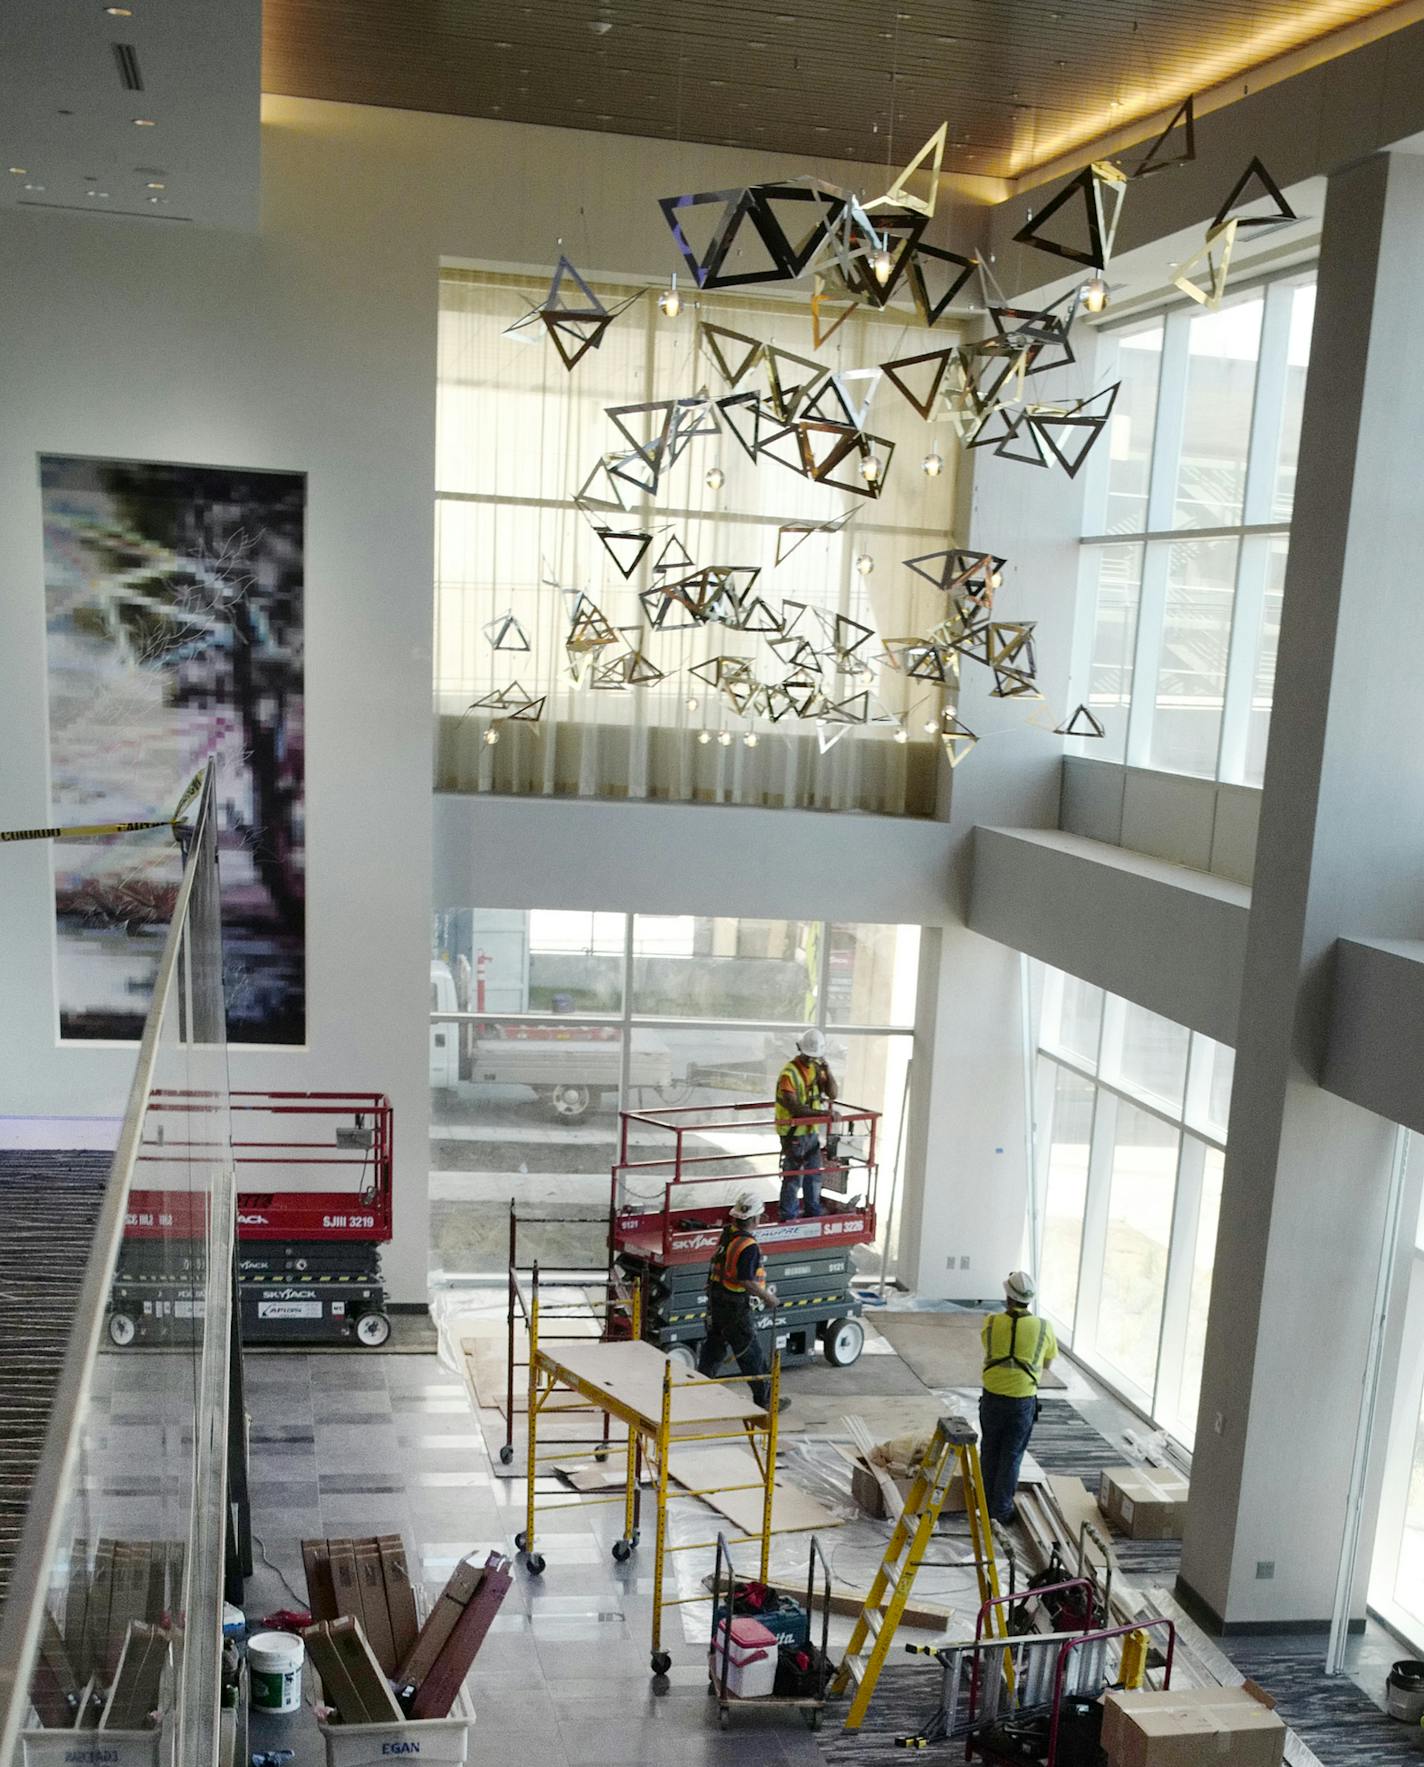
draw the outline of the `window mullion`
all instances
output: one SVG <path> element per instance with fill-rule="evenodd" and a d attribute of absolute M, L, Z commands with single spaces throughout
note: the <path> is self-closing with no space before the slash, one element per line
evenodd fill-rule
<path fill-rule="evenodd" d="M 1092 1356 L 1096 1346 L 1107 1235 L 1107 1224 L 1119 1101 L 1114 1093 L 1099 1087 L 1095 1091 L 1073 1339 L 1074 1354 Z"/>
<path fill-rule="evenodd" d="M 1245 539 L 1239 545 L 1218 754 L 1217 776 L 1221 781 L 1240 782 L 1244 777 L 1269 557 L 1269 540 Z"/>
<path fill-rule="evenodd" d="M 1242 520 L 1248 524 L 1270 521 L 1288 376 L 1287 358 L 1295 285 L 1277 283 L 1267 290 L 1261 329 L 1246 470 Z"/>
<path fill-rule="evenodd" d="M 1202 1182 L 1206 1145 L 1185 1133 L 1181 1136 L 1164 1287 L 1159 1348 L 1152 1409 L 1154 1419 L 1179 1419 L 1180 1393 L 1202 1191 Z"/>
<path fill-rule="evenodd" d="M 1191 316 L 1183 311 L 1168 315 L 1164 327 L 1145 526 L 1148 531 L 1175 528 L 1175 505 L 1185 411 Z"/>
<path fill-rule="evenodd" d="M 1171 548 L 1169 543 L 1154 543 L 1142 548 L 1137 624 L 1134 647 L 1132 688 L 1129 704 L 1125 759 L 1128 766 L 1149 766 L 1165 624 L 1165 608 Z"/>

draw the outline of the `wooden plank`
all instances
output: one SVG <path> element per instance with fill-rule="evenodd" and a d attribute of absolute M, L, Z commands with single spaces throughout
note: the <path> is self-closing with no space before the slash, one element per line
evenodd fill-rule
<path fill-rule="evenodd" d="M 947 1630 L 954 1615 L 953 1610 L 914 1600 L 913 1596 L 901 1615 L 900 1625 L 938 1632 Z M 866 1594 L 855 1591 L 850 1585 L 835 1581 L 832 1586 L 829 1604 L 829 1611 L 835 1615 L 858 1618 L 864 1610 Z M 804 1586 L 779 1585 L 802 1602 L 805 1594 Z M 811 1605 L 813 1612 L 819 1612 L 824 1604 L 822 1591 L 815 1590 Z M 703 1578 L 703 1586 L 711 1591 L 713 1580 L 710 1574 Z"/>
<path fill-rule="evenodd" d="M 588 1387 L 597 1390 L 649 1432 L 657 1431 L 661 1421 L 664 1372 L 668 1359 L 664 1353 L 644 1341 L 580 1345 L 566 1342 L 555 1347 L 558 1352 L 540 1350 L 540 1357 Z M 721 1386 L 691 1371 L 674 1367 L 670 1414 L 674 1426 L 726 1424 L 744 1420 L 764 1421 L 767 1413 L 741 1394 L 737 1385 Z"/>

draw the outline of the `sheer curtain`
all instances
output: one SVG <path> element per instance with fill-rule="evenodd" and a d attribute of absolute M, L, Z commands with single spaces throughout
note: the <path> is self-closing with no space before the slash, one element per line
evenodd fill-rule
<path fill-rule="evenodd" d="M 771 343 L 844 374 L 955 341 L 952 334 L 861 309 L 814 352 L 808 302 L 689 294 L 677 320 L 664 319 L 648 294 L 608 327 L 603 342 L 567 374 L 541 325 L 509 337 L 504 328 L 546 295 L 546 281 L 448 268 L 441 275 L 436 523 L 436 640 L 437 790 L 715 801 L 932 814 L 940 745 L 922 727 L 939 711 L 939 690 L 877 662 L 884 639 L 925 632 L 941 617 L 939 592 L 904 568 L 903 560 L 948 546 L 957 452 L 946 426 L 924 423 L 888 381 L 877 386 L 865 427 L 896 445 L 879 500 L 816 485 L 768 459 L 754 464 L 728 431 L 693 439 L 650 499 L 625 486 L 629 512 L 598 512 L 611 527 L 654 532 L 653 542 L 627 582 L 573 499 L 605 453 L 628 446 L 604 408 L 729 389 L 699 339 L 701 320 Z M 778 722 L 738 713 L 718 690 L 688 671 L 717 657 L 747 658 L 756 680 L 777 681 L 793 672 L 762 635 L 714 625 L 651 632 L 637 594 L 680 573 L 653 569 L 666 547 L 696 564 L 759 568 L 754 590 L 776 614 L 789 599 L 875 628 L 859 651 L 872 665 L 866 676 L 828 669 L 819 684 L 833 702 L 870 690 L 872 711 L 901 719 L 910 740 L 894 741 L 894 724 L 817 726 L 789 715 Z M 621 692 L 593 686 L 593 665 L 572 680 L 566 648 L 574 599 L 580 591 L 664 676 Z M 500 721 L 495 745 L 483 740 L 497 714 L 470 703 L 514 684 L 547 699 L 540 722 Z M 827 522 L 850 509 L 850 521 L 836 533 L 814 532 L 789 551 L 783 524 Z M 920 465 L 932 447 L 944 457 L 944 473 L 930 479 Z M 826 647 L 811 613 L 796 629 Z M 631 291 L 594 284 L 609 305 Z M 501 621 L 511 613 L 517 623 L 495 648 Z M 870 382 L 849 378 L 849 394 L 863 396 Z M 718 489 L 706 482 L 714 466 L 725 476 Z M 760 369 L 743 386 L 765 385 Z"/>

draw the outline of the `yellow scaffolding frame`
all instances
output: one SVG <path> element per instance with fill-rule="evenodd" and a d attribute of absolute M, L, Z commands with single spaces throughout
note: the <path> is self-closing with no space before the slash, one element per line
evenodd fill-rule
<path fill-rule="evenodd" d="M 780 1397 L 780 1353 L 774 1352 L 768 1377 L 770 1398 L 767 1410 L 746 1402 L 730 1410 L 709 1409 L 709 1394 L 759 1377 L 736 1376 L 718 1380 L 675 1368 L 666 1354 L 640 1339 L 639 1296 L 634 1289 L 631 1339 L 612 1343 L 587 1340 L 571 1349 L 563 1338 L 553 1350 L 539 1344 L 540 1305 L 536 1280 L 528 1310 L 529 1370 L 525 1528 L 515 1542 L 531 1575 L 541 1575 L 547 1562 L 536 1549 L 538 1513 L 602 1503 L 624 1503 L 624 1533 L 611 1550 L 616 1561 L 624 1563 L 639 1544 L 643 1474 L 655 1497 L 655 1547 L 650 1662 L 654 1675 L 665 1675 L 672 1661 L 662 1644 L 663 1609 L 713 1598 L 708 1594 L 664 1599 L 663 1588 L 667 1556 L 670 1552 L 715 1549 L 717 1539 L 671 1544 L 666 1539 L 669 1497 L 701 1499 L 741 1490 L 762 1491 L 761 1530 L 732 1538 L 760 1543 L 760 1579 L 765 1582 L 769 1571 Z M 606 1419 L 622 1423 L 627 1430 L 624 1489 L 616 1495 L 538 1502 L 536 1488 L 540 1465 L 549 1459 L 566 1460 L 577 1445 L 564 1442 L 553 1455 L 539 1452 L 539 1419 L 557 1393 L 575 1392 Z M 745 1443 L 756 1465 L 758 1478 L 739 1484 L 669 1492 L 673 1448 L 706 1442 Z M 594 1457 L 603 1461 L 611 1451 L 605 1422 L 603 1436 L 594 1442 Z"/>

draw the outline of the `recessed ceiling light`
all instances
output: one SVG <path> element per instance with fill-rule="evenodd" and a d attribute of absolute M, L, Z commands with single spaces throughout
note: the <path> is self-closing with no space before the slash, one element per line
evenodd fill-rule
<path fill-rule="evenodd" d="M 9 166 L 9 173 L 14 176 L 28 176 L 27 168 L 16 166 Z"/>
<path fill-rule="evenodd" d="M 31 183 L 26 183 L 23 188 L 27 191 L 37 192 L 41 192 L 45 190 L 45 186 L 41 184 Z"/>
<path fill-rule="evenodd" d="M 165 189 L 166 185 L 161 182 L 151 182 L 146 183 L 146 188 L 152 191 L 160 191 Z"/>
<path fill-rule="evenodd" d="M 157 125 L 153 119 L 143 118 L 134 118 L 133 121 L 134 126 L 141 127 L 152 127 Z"/>
<path fill-rule="evenodd" d="M 110 17 L 133 17 L 133 8 L 117 5 L 107 5 L 104 10 Z"/>
<path fill-rule="evenodd" d="M 595 20 L 589 22 L 589 28 L 591 32 L 601 35 L 605 34 L 612 30 L 613 26 L 612 22 L 607 20 Z"/>
<path fill-rule="evenodd" d="M 513 45 L 510 41 L 498 40 L 493 45 L 496 49 L 505 50 L 511 49 Z"/>

